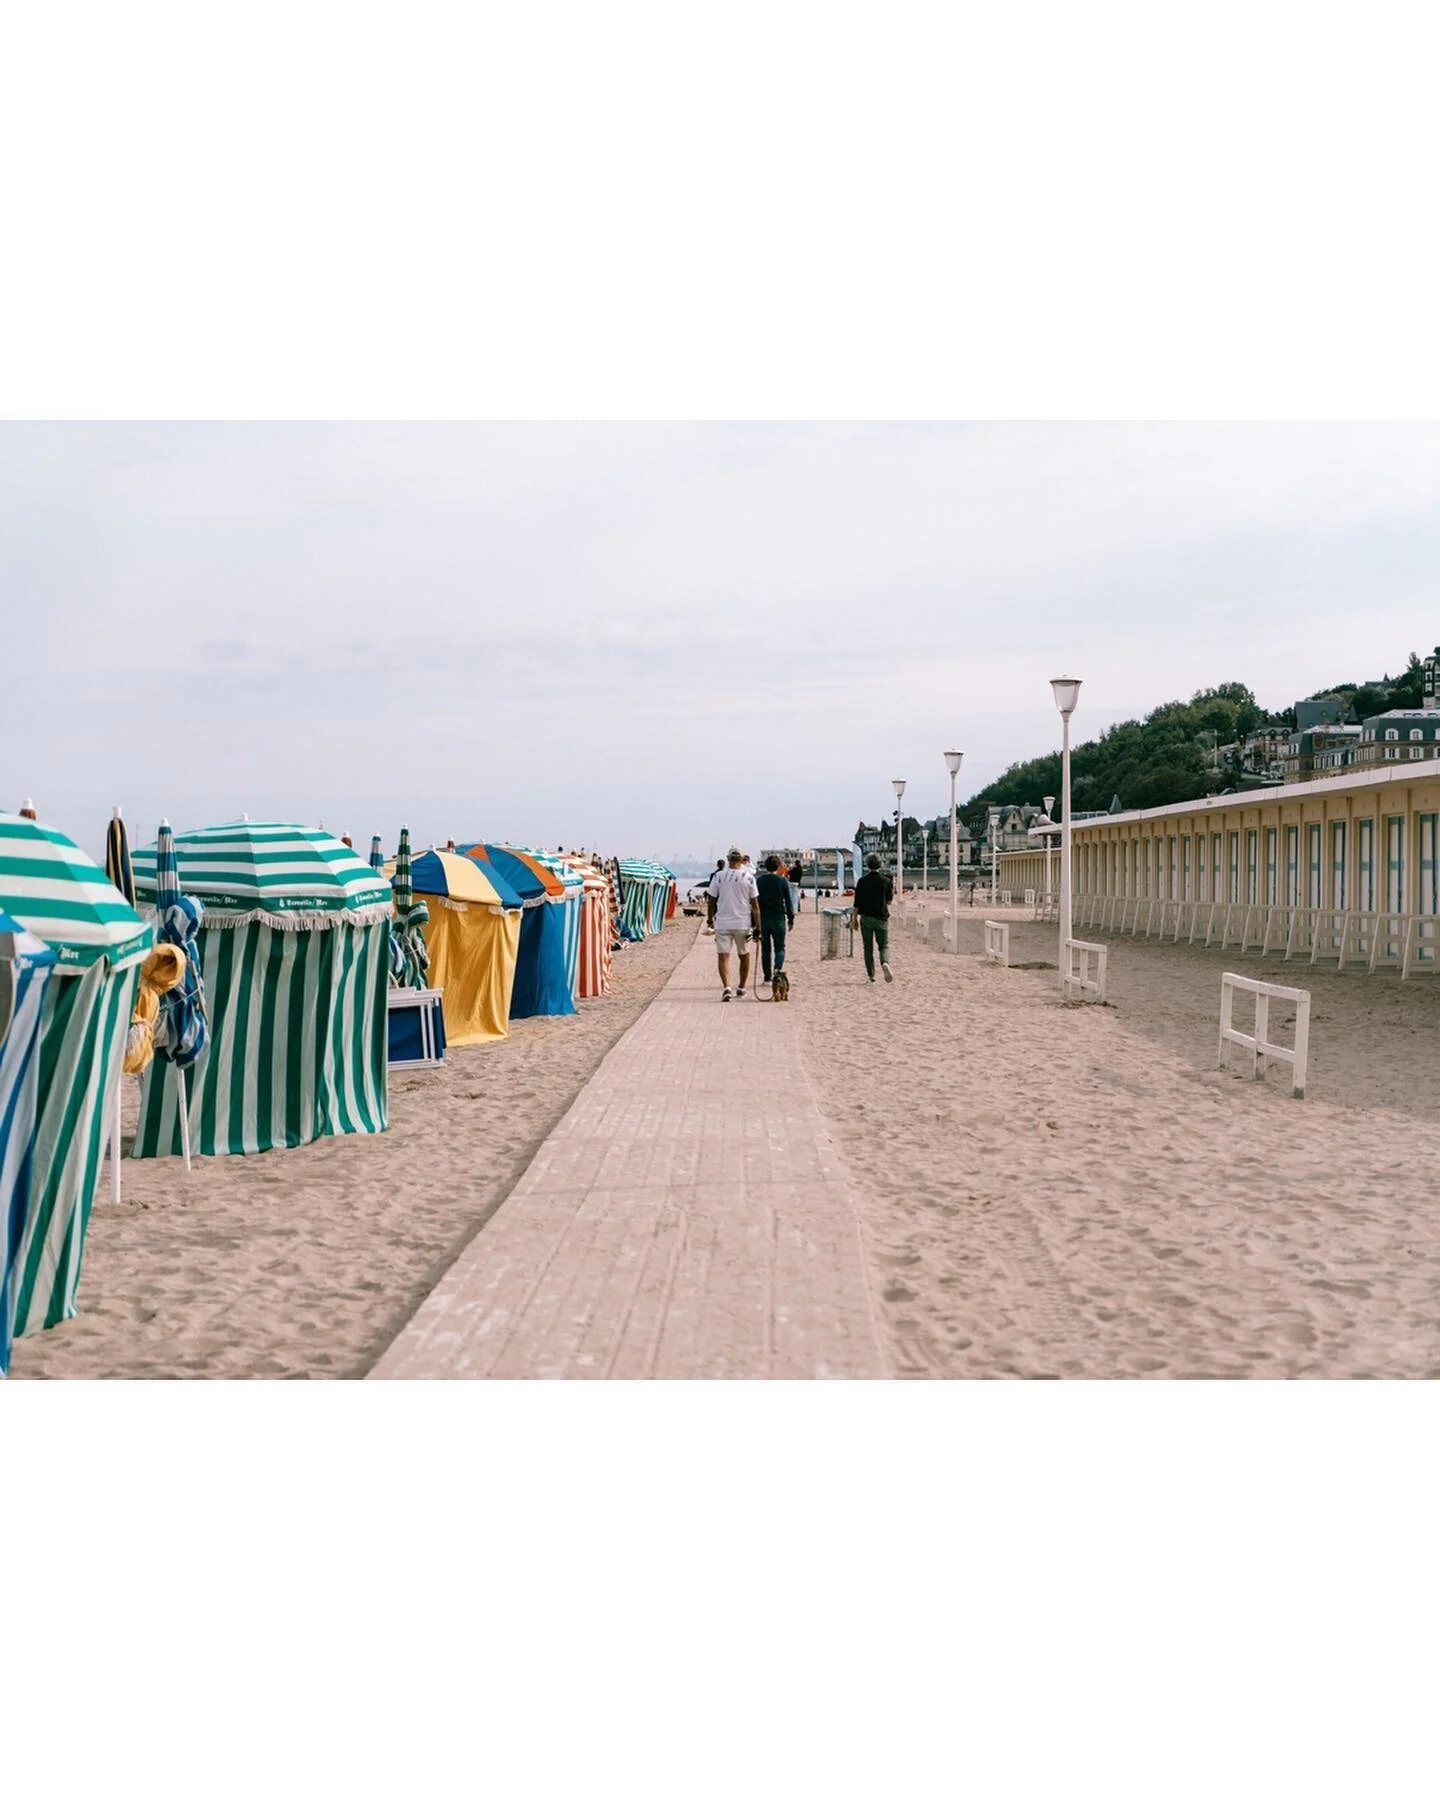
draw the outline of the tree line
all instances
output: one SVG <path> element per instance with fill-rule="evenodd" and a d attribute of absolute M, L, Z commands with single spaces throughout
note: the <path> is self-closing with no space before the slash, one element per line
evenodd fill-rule
<path fill-rule="evenodd" d="M 1264 729 L 1294 730 L 1295 707 L 1267 713 L 1244 683 L 1229 682 L 1194 693 L 1189 701 L 1174 700 L 1159 705 L 1142 719 L 1117 722 L 1095 739 L 1071 747 L 1072 807 L 1075 811 L 1104 811 L 1117 797 L 1125 810 L 1168 805 L 1220 792 L 1235 778 L 1215 765 L 1214 749 Z M 1059 750 L 1011 766 L 1004 774 L 961 806 L 961 815 L 973 832 L 982 832 L 990 805 L 1042 805 L 1044 795 L 1060 794 L 1061 754 Z M 1422 660 L 1412 652 L 1402 675 L 1361 682 L 1342 682 L 1305 697 L 1311 700 L 1338 699 L 1344 703 L 1346 720 L 1358 721 L 1395 708 L 1420 706 L 1422 693 Z"/>

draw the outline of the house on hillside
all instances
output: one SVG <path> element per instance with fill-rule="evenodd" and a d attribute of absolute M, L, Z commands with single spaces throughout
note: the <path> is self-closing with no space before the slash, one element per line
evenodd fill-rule
<path fill-rule="evenodd" d="M 1370 767 L 1385 762 L 1429 760 L 1440 756 L 1440 705 L 1418 709 L 1397 709 L 1368 718 L 1357 731 L 1360 735 L 1353 754 L 1355 766 Z"/>
<path fill-rule="evenodd" d="M 1298 728 L 1288 739 L 1284 761 L 1285 782 L 1293 783 L 1328 777 L 1342 772 L 1351 765 L 1363 729 L 1358 725 L 1324 721 L 1303 729 Z"/>

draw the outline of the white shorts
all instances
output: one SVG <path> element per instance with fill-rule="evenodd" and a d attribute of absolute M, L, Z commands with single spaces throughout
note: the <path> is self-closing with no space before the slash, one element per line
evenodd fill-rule
<path fill-rule="evenodd" d="M 716 927 L 714 938 L 717 954 L 724 955 L 729 954 L 732 950 L 743 955 L 747 953 L 751 936 L 751 932 L 749 927 L 726 930 Z"/>

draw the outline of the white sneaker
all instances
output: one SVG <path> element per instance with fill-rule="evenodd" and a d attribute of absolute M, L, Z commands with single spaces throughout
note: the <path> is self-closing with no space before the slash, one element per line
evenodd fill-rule
<path fill-rule="evenodd" d="M 893 976 L 890 967 L 887 962 L 882 965 L 882 972 L 885 980 L 888 984 L 893 981 Z"/>
<path fill-rule="evenodd" d="M 722 1002 L 729 1002 L 733 997 L 732 990 L 728 987 L 724 987 L 722 994 Z"/>
<path fill-rule="evenodd" d="M 746 997 L 746 988 L 742 986 L 736 990 L 735 997 L 737 999 Z"/>

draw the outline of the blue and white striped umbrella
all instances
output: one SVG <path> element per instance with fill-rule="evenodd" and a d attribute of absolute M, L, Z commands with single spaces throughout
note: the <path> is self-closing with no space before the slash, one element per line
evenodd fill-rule
<path fill-rule="evenodd" d="M 160 1012 L 154 1030 L 155 1053 L 182 1070 L 194 1063 L 206 1046 L 208 1035 L 201 958 L 197 937 L 205 913 L 203 904 L 181 892 L 172 828 L 164 822 L 159 830 L 155 852 L 154 877 L 158 940 L 181 947 L 186 959 L 186 974 L 178 985 L 160 997 Z"/>

